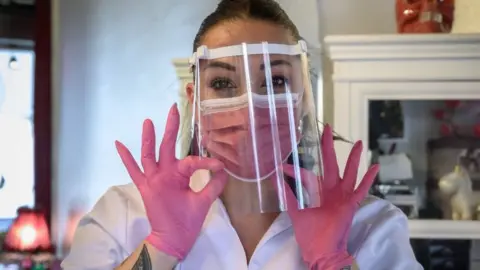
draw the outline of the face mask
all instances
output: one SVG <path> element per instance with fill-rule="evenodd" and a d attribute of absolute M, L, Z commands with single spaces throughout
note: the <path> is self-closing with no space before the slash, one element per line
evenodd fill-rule
<path fill-rule="evenodd" d="M 248 106 L 248 94 L 232 98 L 207 100 L 201 102 L 202 113 L 201 122 L 202 144 L 206 149 L 210 156 L 224 162 L 227 171 L 231 176 L 243 181 L 252 182 L 265 179 L 275 173 L 276 168 L 281 168 L 279 162 L 284 163 L 292 151 L 292 143 L 295 147 L 300 139 L 300 112 L 298 108 L 300 98 L 299 94 L 280 94 L 270 97 L 256 94 L 252 94 L 253 106 Z M 276 114 L 276 121 L 272 121 L 272 114 Z M 294 128 L 291 124 L 292 122 L 298 123 Z M 272 109 L 271 103 L 275 104 L 274 109 Z"/>

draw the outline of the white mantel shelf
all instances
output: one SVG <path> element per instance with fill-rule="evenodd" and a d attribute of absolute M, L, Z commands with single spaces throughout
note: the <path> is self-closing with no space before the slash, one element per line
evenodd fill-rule
<path fill-rule="evenodd" d="M 330 59 L 335 63 L 334 68 L 333 80 L 338 82 L 345 81 L 392 81 L 405 80 L 414 81 L 439 80 L 438 74 L 442 74 L 442 80 L 472 80 L 480 78 L 480 39 L 480 34 L 430 34 L 426 35 L 418 34 L 416 35 L 363 35 L 341 36 L 329 36 L 325 38 L 326 51 Z M 369 62 L 370 70 L 364 70 L 365 62 Z M 464 66 L 475 66 L 475 69 L 465 70 Z M 397 68 L 386 68 L 393 63 L 397 64 Z M 398 68 L 404 69 L 406 72 L 397 72 Z M 432 64 L 436 64 L 436 68 L 432 70 Z"/>
<path fill-rule="evenodd" d="M 359 59 L 364 60 L 385 58 L 386 59 L 404 59 L 453 58 L 469 58 L 473 56 L 480 58 L 480 34 L 431 34 L 427 35 L 415 34 L 409 35 L 361 35 L 339 36 L 329 36 L 325 38 L 325 43 L 328 44 L 330 58 L 335 61 L 340 60 L 350 60 Z"/>

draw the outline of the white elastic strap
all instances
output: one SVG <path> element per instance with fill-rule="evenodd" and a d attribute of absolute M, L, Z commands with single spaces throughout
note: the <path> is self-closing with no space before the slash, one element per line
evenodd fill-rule
<path fill-rule="evenodd" d="M 200 102 L 200 109 L 204 115 L 213 113 L 222 112 L 232 111 L 247 107 L 249 105 L 249 101 L 248 94 L 246 93 L 240 96 L 231 98 L 205 100 Z M 277 108 L 286 108 L 290 105 L 287 103 L 291 102 L 294 108 L 297 108 L 301 100 L 301 94 L 295 93 L 289 94 L 278 94 L 274 95 L 275 104 Z M 252 93 L 252 98 L 253 106 L 259 108 L 269 108 L 270 104 L 267 96 L 254 93 Z"/>
<path fill-rule="evenodd" d="M 194 65 L 198 59 L 213 59 L 236 56 L 240 56 L 244 54 L 244 47 L 246 46 L 247 51 L 248 55 L 263 54 L 265 50 L 264 48 L 264 44 L 261 43 L 257 44 L 251 44 L 241 43 L 243 44 L 224 47 L 213 49 L 209 49 L 205 46 L 200 46 L 190 59 L 189 64 Z M 305 41 L 301 40 L 295 45 L 277 44 L 271 44 L 267 43 L 268 53 L 270 54 L 293 55 L 300 55 L 307 52 L 307 45 Z"/>

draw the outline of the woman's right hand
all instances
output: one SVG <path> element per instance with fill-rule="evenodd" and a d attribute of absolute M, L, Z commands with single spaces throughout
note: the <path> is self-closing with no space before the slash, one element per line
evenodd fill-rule
<path fill-rule="evenodd" d="M 153 122 L 147 119 L 143 124 L 141 157 L 142 171 L 128 149 L 120 142 L 116 141 L 116 148 L 130 176 L 141 194 L 151 228 L 151 232 L 146 241 L 163 253 L 175 257 L 179 260 L 183 260 L 193 245 L 201 229 L 206 216 L 212 204 L 220 195 L 227 181 L 227 175 L 223 169 L 224 165 L 216 159 L 189 156 L 181 160 L 175 158 L 175 149 L 179 125 L 179 114 L 176 104 L 170 110 L 164 135 L 160 148 L 159 159 L 156 161 L 155 148 L 155 134 Z M 193 192 L 189 186 L 190 178 L 195 171 L 201 169 L 211 170 L 213 175 L 206 187 L 200 192 Z"/>

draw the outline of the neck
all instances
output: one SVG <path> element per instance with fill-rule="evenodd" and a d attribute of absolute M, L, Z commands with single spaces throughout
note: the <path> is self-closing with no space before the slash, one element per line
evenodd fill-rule
<path fill-rule="evenodd" d="M 234 179 L 230 179 L 227 184 L 220 198 L 222 201 L 229 216 L 232 226 L 236 231 L 246 253 L 247 260 L 249 260 L 259 242 L 270 227 L 279 214 L 277 202 L 277 195 L 274 189 L 268 180 L 263 181 L 258 184 L 245 182 Z"/>
<path fill-rule="evenodd" d="M 220 197 L 228 214 L 233 227 L 236 229 L 239 235 L 244 228 L 246 231 L 258 229 L 262 236 L 270 226 L 279 214 L 277 202 L 277 194 L 271 185 L 265 184 L 269 181 L 261 181 L 260 186 L 255 183 L 250 183 L 241 181 L 234 179 L 230 179 Z"/>
<path fill-rule="evenodd" d="M 250 215 L 254 214 L 279 212 L 277 193 L 271 183 L 268 179 L 260 182 L 246 182 L 231 178 L 230 178 L 220 198 L 222 201 L 229 215 Z"/>

